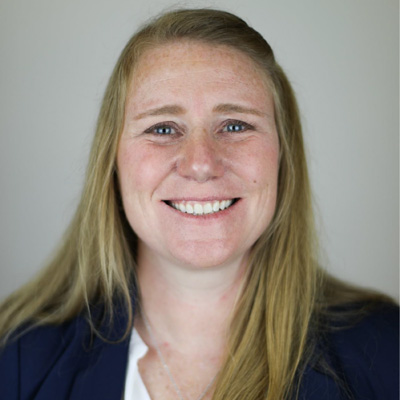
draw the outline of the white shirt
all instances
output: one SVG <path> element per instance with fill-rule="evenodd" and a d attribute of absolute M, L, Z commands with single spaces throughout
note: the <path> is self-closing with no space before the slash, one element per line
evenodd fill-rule
<path fill-rule="evenodd" d="M 128 353 L 128 362 L 125 383 L 124 400 L 151 400 L 143 381 L 139 371 L 138 364 L 139 360 L 144 357 L 148 350 L 148 346 L 144 342 L 134 327 L 131 336 Z"/>

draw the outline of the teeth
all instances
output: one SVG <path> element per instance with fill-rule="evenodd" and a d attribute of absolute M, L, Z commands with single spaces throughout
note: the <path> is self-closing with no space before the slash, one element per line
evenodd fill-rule
<path fill-rule="evenodd" d="M 194 214 L 199 215 L 203 215 L 203 206 L 200 204 L 196 203 L 195 205 L 194 203 Z"/>
<path fill-rule="evenodd" d="M 213 212 L 213 205 L 212 207 L 211 203 L 208 203 L 203 206 L 203 210 L 204 214 L 209 214 Z"/>
<path fill-rule="evenodd" d="M 202 215 L 215 213 L 223 210 L 231 206 L 233 202 L 233 199 L 229 200 L 226 200 L 210 202 L 203 204 L 193 202 L 189 203 L 185 202 L 175 203 L 170 203 L 170 205 L 181 212 L 196 215 Z"/>

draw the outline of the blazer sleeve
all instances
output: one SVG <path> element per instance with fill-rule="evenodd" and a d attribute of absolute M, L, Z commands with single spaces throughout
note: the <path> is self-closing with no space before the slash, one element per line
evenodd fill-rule
<path fill-rule="evenodd" d="M 356 399 L 384 400 L 399 400 L 399 309 L 393 306 L 383 308 L 367 317 L 354 327 L 337 331 L 332 336 L 332 355 L 336 362 L 337 369 Z"/>
<path fill-rule="evenodd" d="M 10 341 L 0 352 L 0 400 L 84 400 L 93 399 L 100 400 L 121 399 L 124 387 L 128 350 L 129 339 L 122 341 L 113 341 L 111 337 L 109 342 L 93 336 L 87 323 L 84 319 L 79 317 L 61 325 L 37 327 L 28 332 L 21 335 L 18 339 Z M 115 339 L 121 336 L 118 331 Z"/>
<path fill-rule="evenodd" d="M 0 399 L 15 400 L 19 400 L 20 398 L 19 389 L 20 385 L 19 380 L 19 344 L 17 340 L 0 350 Z"/>
<path fill-rule="evenodd" d="M 63 362 L 66 354 L 70 353 L 74 346 L 74 330 L 76 323 L 75 322 L 56 327 L 52 326 L 39 327 L 20 335 L 16 335 L 17 339 L 11 339 L 5 347 L 0 350 L 0 400 L 29 400 L 37 398 L 43 384 L 55 372 L 59 375 L 60 367 L 59 369 L 60 362 Z M 54 394 L 63 389 L 61 384 L 57 387 L 54 387 Z"/>

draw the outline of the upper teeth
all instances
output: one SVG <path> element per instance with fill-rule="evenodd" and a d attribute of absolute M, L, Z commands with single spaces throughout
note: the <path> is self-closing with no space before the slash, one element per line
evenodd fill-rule
<path fill-rule="evenodd" d="M 171 206 L 180 211 L 186 213 L 196 215 L 201 215 L 214 213 L 227 208 L 232 205 L 233 199 L 229 200 L 226 200 L 202 203 L 194 202 L 170 202 Z"/>

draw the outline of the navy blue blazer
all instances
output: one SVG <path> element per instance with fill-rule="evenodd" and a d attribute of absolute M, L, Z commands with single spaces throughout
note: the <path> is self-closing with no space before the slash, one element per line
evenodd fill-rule
<path fill-rule="evenodd" d="M 79 317 L 67 323 L 57 326 L 47 326 L 34 329 L 8 345 L 0 354 L 0 400 L 121 400 L 123 396 L 128 354 L 129 338 L 119 343 L 108 343 L 96 337 L 91 338 L 89 326 L 83 317 Z M 327 360 L 345 384 L 355 400 L 399 400 L 399 316 L 397 307 L 388 307 L 372 314 L 351 328 L 330 333 L 325 338 L 323 346 Z M 347 399 L 342 385 L 337 383 L 333 378 L 314 368 L 308 367 L 303 375 L 299 399 L 306 400 L 340 400 Z M 111 340 L 119 336 L 124 326 L 124 319 L 120 318 L 109 336 Z"/>

